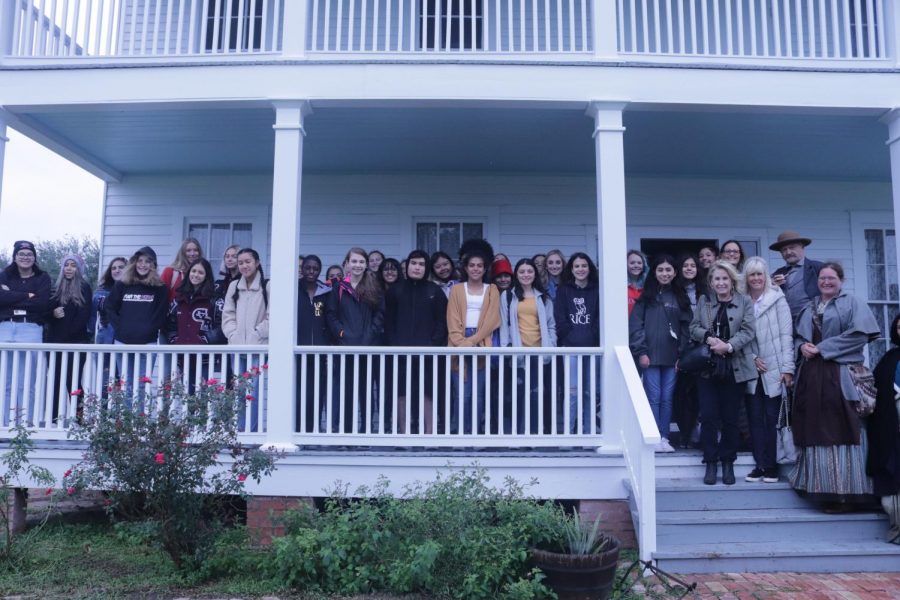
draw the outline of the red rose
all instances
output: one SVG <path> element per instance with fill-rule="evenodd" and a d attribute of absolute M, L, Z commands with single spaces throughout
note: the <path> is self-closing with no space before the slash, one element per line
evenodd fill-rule
<path fill-rule="evenodd" d="M 152 383 L 152 378 L 151 378 L 147 376 L 142 376 L 139 380 L 140 383 Z"/>
<path fill-rule="evenodd" d="M 155 462 L 158 464 L 164 464 L 165 462 L 165 457 L 163 453 L 156 453 L 155 456 Z"/>
<path fill-rule="evenodd" d="M 67 493 L 70 497 L 71 496 L 75 494 L 75 489 L 74 487 L 71 487 L 67 488 Z"/>
<path fill-rule="evenodd" d="M 246 481 L 247 477 L 248 476 L 244 473 L 239 473 L 237 479 L 238 477 L 238 481 L 242 482 Z"/>
<path fill-rule="evenodd" d="M 84 393 L 82 389 L 77 389 L 71 393 L 71 396 L 82 396 Z"/>
<path fill-rule="evenodd" d="M 64 477 L 67 477 L 71 475 L 72 473 L 72 469 L 68 469 L 64 474 Z"/>
<path fill-rule="evenodd" d="M 53 492 L 53 488 L 49 488 L 45 491 L 45 495 L 51 495 Z"/>
<path fill-rule="evenodd" d="M 210 386 L 214 386 L 218 384 L 219 380 L 215 378 L 211 378 L 206 381 L 206 384 Z"/>
<path fill-rule="evenodd" d="M 250 379 L 252 376 L 252 374 L 248 371 L 244 371 L 246 372 L 242 373 L 242 377 L 246 379 Z"/>
<path fill-rule="evenodd" d="M 251 394 L 247 394 L 244 398 L 248 401 L 254 401 L 256 398 Z"/>
<path fill-rule="evenodd" d="M 267 363 L 265 363 L 261 365 L 261 369 L 266 370 L 269 368 Z"/>
<path fill-rule="evenodd" d="M 221 393 L 222 393 L 225 391 L 225 387 L 226 386 L 220 385 L 216 387 L 216 392 Z"/>

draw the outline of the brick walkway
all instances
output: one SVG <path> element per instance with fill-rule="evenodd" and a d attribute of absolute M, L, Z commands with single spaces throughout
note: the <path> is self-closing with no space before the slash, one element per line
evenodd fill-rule
<path fill-rule="evenodd" d="M 705 599 L 740 600 L 758 599 L 773 600 L 900 600 L 900 573 L 885 573 L 815 574 L 801 573 L 771 573 L 755 574 L 747 573 L 678 575 L 685 582 L 698 584 L 696 593 L 686 598 Z M 648 591 L 648 597 L 666 597 L 665 589 L 660 583 L 642 588 L 635 586 L 635 592 Z"/>

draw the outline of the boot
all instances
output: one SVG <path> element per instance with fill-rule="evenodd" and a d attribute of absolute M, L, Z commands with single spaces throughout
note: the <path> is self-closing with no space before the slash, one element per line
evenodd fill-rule
<path fill-rule="evenodd" d="M 715 485 L 717 480 L 717 462 L 710 462 L 706 464 L 706 472 L 703 480 L 704 484 L 709 485 Z"/>
<path fill-rule="evenodd" d="M 728 485 L 735 485 L 735 478 L 733 466 L 733 463 L 729 462 L 723 462 L 723 471 L 722 478 L 723 484 Z"/>

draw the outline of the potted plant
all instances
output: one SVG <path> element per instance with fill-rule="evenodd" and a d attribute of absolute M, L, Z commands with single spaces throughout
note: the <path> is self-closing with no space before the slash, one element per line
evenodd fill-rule
<path fill-rule="evenodd" d="M 576 509 L 572 515 L 561 514 L 556 541 L 542 548 L 531 548 L 531 564 L 541 570 L 546 576 L 544 583 L 555 592 L 560 600 L 604 600 L 611 595 L 619 556 L 620 542 L 614 537 L 600 531 L 600 515 L 591 523 L 582 520 Z"/>

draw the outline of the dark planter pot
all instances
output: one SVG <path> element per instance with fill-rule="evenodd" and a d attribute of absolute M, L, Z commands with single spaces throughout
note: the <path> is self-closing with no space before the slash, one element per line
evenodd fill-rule
<path fill-rule="evenodd" d="M 536 549 L 531 550 L 531 565 L 542 570 L 546 576 L 544 583 L 558 595 L 559 600 L 605 600 L 611 595 L 614 583 L 620 548 L 620 543 L 616 538 L 612 538 L 612 547 L 604 552 L 588 555 L 563 554 Z"/>

